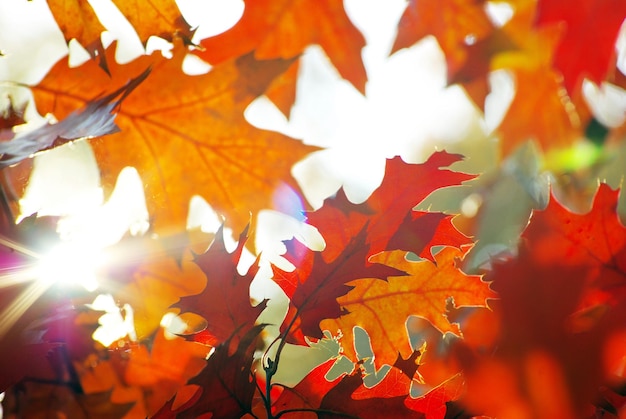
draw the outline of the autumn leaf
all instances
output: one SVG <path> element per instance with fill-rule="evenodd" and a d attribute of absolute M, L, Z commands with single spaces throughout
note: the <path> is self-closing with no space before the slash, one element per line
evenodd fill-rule
<path fill-rule="evenodd" d="M 93 59 L 100 56 L 100 65 L 106 71 L 107 67 L 106 58 L 102 55 L 104 51 L 104 47 L 101 40 L 101 35 L 106 29 L 101 23 L 98 17 L 89 2 L 85 0 L 50 0 L 48 5 L 53 16 L 65 38 L 66 42 L 76 39 L 87 51 Z"/>
<path fill-rule="evenodd" d="M 9 103 L 6 108 L 0 111 L 0 140 L 4 141 L 13 137 L 13 133 L 7 131 L 14 127 L 25 123 L 24 116 L 25 105 L 16 105 L 13 99 L 9 96 Z"/>
<path fill-rule="evenodd" d="M 490 91 L 488 77 L 491 70 L 491 65 L 492 59 L 495 55 L 518 49 L 517 45 L 501 30 L 493 30 L 489 35 L 467 46 L 468 57 L 461 65 L 448 69 L 447 80 L 449 85 L 456 84 L 460 84 L 466 91 L 468 95 L 480 110 L 484 110 L 485 100 L 487 95 Z"/>
<path fill-rule="evenodd" d="M 206 366 L 201 373 L 189 381 L 189 384 L 200 386 L 201 395 L 192 399 L 193 405 L 187 408 L 187 404 L 179 409 L 185 417 L 197 417 L 206 413 L 212 413 L 212 419 L 227 419 L 239 417 L 252 412 L 252 400 L 256 390 L 255 379 L 251 370 L 257 337 L 263 327 L 259 325 L 249 330 L 238 343 L 237 350 L 231 354 L 229 350 L 229 341 L 217 347 L 215 351 L 209 358 Z"/>
<path fill-rule="evenodd" d="M 16 391 L 6 393 L 3 405 L 5 415 L 13 415 L 17 417 L 45 417 L 50 414 L 81 419 L 93 418 L 97 419 L 116 418 L 123 417 L 132 408 L 132 404 L 122 404 L 112 403 L 110 399 L 111 392 L 103 392 L 91 394 L 77 394 L 67 387 L 48 384 L 26 383 L 22 388 L 20 392 Z"/>
<path fill-rule="evenodd" d="M 335 359 L 330 359 L 314 369 L 299 383 L 295 387 L 291 388 L 286 387 L 272 407 L 276 414 L 280 414 L 288 418 L 293 413 L 297 414 L 302 418 L 310 418 L 315 419 L 317 416 L 312 412 L 318 408 L 324 395 L 333 387 L 338 383 L 338 380 L 332 381 L 327 380 L 325 376 L 335 363 Z"/>
<path fill-rule="evenodd" d="M 159 326 L 164 314 L 182 297 L 200 292 L 204 286 L 204 274 L 195 263 L 185 241 L 177 241 L 175 249 L 169 248 L 165 240 L 156 240 L 144 237 L 134 238 L 127 237 L 117 244 L 108 248 L 106 254 L 109 260 L 116 261 L 105 269 L 106 274 L 101 283 L 101 289 L 114 295 L 119 305 L 129 304 L 133 311 L 134 329 L 139 339 L 149 338 Z M 171 251 L 176 251 L 180 256 L 171 255 Z"/>
<path fill-rule="evenodd" d="M 468 46 L 487 37 L 494 29 L 485 11 L 485 5 L 483 0 L 447 0 L 443 1 L 429 0 L 410 0 L 398 24 L 398 33 L 392 49 L 392 53 L 404 48 L 408 48 L 425 37 L 431 35 L 435 37 L 446 57 L 449 74 L 455 74 L 457 70 L 468 58 Z"/>
<path fill-rule="evenodd" d="M 225 215 L 228 224 L 240 232 L 249 222 L 250 212 L 255 213 L 264 208 L 272 208 L 273 194 L 281 187 L 298 188 L 290 173 L 292 164 L 316 148 L 303 145 L 282 135 L 254 128 L 244 120 L 243 111 L 252 100 L 264 92 L 272 80 L 288 68 L 290 60 L 259 61 L 248 55 L 223 63 L 204 76 L 187 76 L 180 71 L 184 53 L 177 49 L 171 61 L 157 55 L 140 58 L 126 65 L 111 65 L 112 81 L 92 61 L 71 70 L 63 60 L 57 63 L 44 80 L 33 89 L 38 110 L 52 112 L 60 119 L 111 84 L 117 84 L 139 74 L 151 65 L 152 73 L 125 101 L 116 120 L 122 132 L 106 139 L 92 142 L 100 168 L 104 187 L 110 189 L 122 168 L 132 166 L 137 169 L 146 185 L 146 195 L 150 197 L 148 208 L 157 231 L 166 232 L 185 225 L 189 200 L 195 194 L 205 196 L 217 212 Z M 108 61 L 113 64 L 113 48 L 108 48 Z"/>
<path fill-rule="evenodd" d="M 119 89 L 99 99 L 92 101 L 88 101 L 86 106 L 78 112 L 73 112 L 60 122 L 52 124 L 48 123 L 34 130 L 18 133 L 11 137 L 7 130 L 0 130 L 0 138 L 7 140 L 0 142 L 0 169 L 17 163 L 33 155 L 38 152 L 54 148 L 72 141 L 103 136 L 120 131 L 114 123 L 115 115 L 112 111 L 120 105 L 121 101 L 137 87 L 147 76 L 150 72 L 146 71 Z"/>
<path fill-rule="evenodd" d="M 336 320 L 324 320 L 321 325 L 322 329 L 341 330 L 348 343 L 353 341 L 353 327 L 358 326 L 364 327 L 369 334 L 378 365 L 395 363 L 398 352 L 404 357 L 410 356 L 414 350 L 411 346 L 407 332 L 406 323 L 409 316 L 415 315 L 428 319 L 441 333 L 450 332 L 461 336 L 461 331 L 457 324 L 450 323 L 445 314 L 448 299 L 452 299 L 455 306 L 485 306 L 487 298 L 495 298 L 496 294 L 477 276 L 466 275 L 457 267 L 457 260 L 462 259 L 469 249 L 465 247 L 461 250 L 450 247 L 446 247 L 434 256 L 434 262 L 428 261 L 411 262 L 406 259 L 406 252 L 399 251 L 387 252 L 373 256 L 370 261 L 384 264 L 406 272 L 408 276 L 390 277 L 386 282 L 369 279 L 358 279 L 347 284 L 353 287 L 351 291 L 337 300 L 342 309 L 349 313 Z M 352 359 L 356 358 L 349 345 L 344 345 L 344 354 Z"/>
<path fill-rule="evenodd" d="M 206 275 L 206 285 L 200 293 L 194 295 L 182 297 L 174 306 L 185 312 L 193 312 L 203 317 L 207 323 L 206 330 L 219 343 L 231 341 L 231 351 L 236 348 L 240 338 L 247 334 L 253 327 L 256 320 L 266 306 L 266 300 L 253 307 L 250 296 L 250 285 L 258 270 L 257 262 L 243 276 L 238 273 L 237 266 L 247 238 L 247 230 L 240 235 L 237 247 L 231 254 L 226 250 L 223 237 L 223 230 L 219 229 L 214 241 L 206 252 L 195 257 L 195 262 Z"/>
<path fill-rule="evenodd" d="M 125 371 L 125 381 L 126 385 L 142 387 L 144 394 L 144 401 L 148 415 L 152 415 L 176 393 L 190 379 L 198 374 L 206 365 L 206 357 L 209 351 L 208 347 L 185 340 L 176 336 L 166 336 L 164 330 L 160 328 L 157 332 L 150 349 L 143 345 L 134 347 L 129 353 Z"/>
<path fill-rule="evenodd" d="M 274 277 L 284 278 L 288 275 L 292 277 L 287 283 L 296 284 L 295 291 L 291 292 L 293 286 L 284 290 L 290 293 L 290 300 L 289 311 L 281 329 L 287 332 L 287 341 L 296 343 L 305 344 L 304 336 L 321 339 L 323 335 L 319 322 L 324 319 L 335 319 L 348 313 L 337 303 L 337 299 L 350 291 L 351 287 L 345 284 L 355 279 L 362 278 L 377 278 L 383 280 L 390 276 L 403 274 L 402 270 L 376 263 L 372 264 L 367 263 L 368 257 L 371 251 L 364 242 L 365 228 L 345 248 L 341 254 L 331 262 L 326 262 L 320 252 L 316 252 L 310 267 L 301 272 L 297 269 L 291 274 L 273 265 Z M 284 279 L 277 283 L 283 285 Z"/>
<path fill-rule="evenodd" d="M 571 145 L 580 137 L 582 129 L 580 117 L 576 110 L 576 106 L 562 88 L 560 82 L 559 77 L 554 71 L 544 68 L 538 68 L 530 70 L 519 70 L 515 72 L 515 82 L 517 86 L 517 92 L 505 116 L 498 129 L 502 139 L 501 148 L 503 156 L 509 155 L 527 140 L 536 140 L 543 150 L 562 149 Z"/>
<path fill-rule="evenodd" d="M 190 43 L 193 31 L 182 16 L 174 0 L 159 0 L 147 3 L 136 1 L 114 1 L 114 3 L 137 32 L 141 42 L 145 44 L 150 36 L 158 36 L 171 42 L 174 36 L 180 36 L 185 42 Z M 75 38 L 95 58 L 98 54 L 102 54 L 104 50 L 100 39 L 101 33 L 105 30 L 90 3 L 84 0 L 72 0 L 68 1 L 52 0 L 47 3 L 67 42 Z"/>
<path fill-rule="evenodd" d="M 468 384 L 467 406 L 490 415 L 507 415 L 513 412 L 545 412 L 536 417 L 551 417 L 551 412 L 581 412 L 596 399 L 599 386 L 605 376 L 603 364 L 606 344 L 613 335 L 622 330 L 624 311 L 619 304 L 623 299 L 626 232 L 616 215 L 617 192 L 602 184 L 598 191 L 591 211 L 587 214 L 573 214 L 553 198 L 545 211 L 534 211 L 519 247 L 517 257 L 496 263 L 486 278 L 500 297 L 496 310 L 501 324 L 498 337 L 494 344 L 497 349 L 493 357 L 477 356 L 465 365 Z M 488 376 L 500 378 L 489 381 Z M 551 393 L 550 399 L 541 395 Z M 473 358 L 464 356 L 465 362 Z M 535 371 L 544 371 L 539 376 Z"/>
<path fill-rule="evenodd" d="M 557 25 L 563 34 L 554 55 L 554 67 L 562 73 L 564 78 L 564 85 L 570 95 L 574 95 L 581 89 L 583 78 L 586 77 L 598 84 L 606 79 L 614 65 L 616 58 L 615 45 L 620 28 L 626 15 L 626 4 L 619 0 L 611 0 L 597 1 L 589 0 L 578 2 L 575 7 L 566 1 L 558 0 L 547 1 L 543 0 L 537 2 L 537 11 L 535 24 L 540 27 L 552 25 Z"/>
<path fill-rule="evenodd" d="M 378 397 L 373 398 L 357 399 L 353 398 L 353 393 L 362 385 L 362 375 L 358 372 L 345 377 L 332 389 L 324 396 L 320 405 L 318 416 L 320 418 L 347 417 L 355 416 L 364 419 L 386 417 L 419 418 L 425 418 L 424 414 L 408 408 L 405 403 L 406 396 Z"/>
<path fill-rule="evenodd" d="M 521 236 L 532 246 L 534 258 L 540 263 L 554 263 L 558 261 L 559 265 L 582 267 L 590 272 L 587 285 L 603 291 L 602 299 L 593 303 L 605 302 L 614 305 L 620 304 L 626 296 L 626 227 L 621 223 L 616 211 L 619 191 L 613 191 L 604 183 L 599 186 L 594 199 L 591 211 L 586 214 L 575 214 L 560 204 L 554 195 L 545 211 L 535 211 L 528 226 Z M 600 298 L 596 294 L 594 298 Z"/>
<path fill-rule="evenodd" d="M 371 244 L 370 255 L 387 249 L 390 240 L 401 250 L 411 251 L 417 254 L 426 255 L 430 252 L 428 245 L 446 244 L 444 239 L 436 236 L 437 231 L 424 224 L 432 221 L 431 216 L 421 217 L 417 214 L 414 221 L 405 220 L 409 211 L 435 190 L 445 187 L 459 185 L 465 181 L 471 180 L 474 176 L 443 168 L 461 160 L 461 155 L 450 154 L 444 151 L 433 153 L 426 162 L 419 164 L 407 164 L 399 156 L 387 161 L 386 172 L 381 184 L 363 204 L 354 204 L 349 201 L 341 188 L 335 196 L 324 201 L 324 205 L 318 211 L 307 213 L 307 222 L 318 229 L 326 241 L 326 247 L 323 253 L 325 260 L 331 260 L 339 254 L 351 238 L 355 236 L 367 225 L 367 234 L 366 243 Z M 406 222 L 414 228 L 413 233 L 396 233 L 402 224 Z"/>
<path fill-rule="evenodd" d="M 322 47 L 340 74 L 364 94 L 367 76 L 361 57 L 361 50 L 365 44 L 364 38 L 347 16 L 342 1 L 336 0 L 256 0 L 247 2 L 242 18 L 234 27 L 222 34 L 204 40 L 200 43 L 204 50 L 194 52 L 212 65 L 246 54 L 254 50 L 254 57 L 260 60 L 291 59 L 300 55 L 309 45 L 317 44 Z M 291 78 L 288 82 L 292 86 L 296 78 Z M 287 109 L 283 102 L 281 109 Z"/>

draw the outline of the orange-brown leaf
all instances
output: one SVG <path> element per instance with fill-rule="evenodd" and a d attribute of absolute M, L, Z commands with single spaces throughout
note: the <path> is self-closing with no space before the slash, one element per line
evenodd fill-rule
<path fill-rule="evenodd" d="M 87 0 L 51 0 L 47 2 L 49 7 L 67 42 L 75 38 L 93 56 L 95 51 L 102 48 L 100 36 L 106 29 L 101 23 L 91 5 Z"/>
<path fill-rule="evenodd" d="M 166 337 L 162 329 L 157 332 L 149 351 L 145 346 L 135 346 L 128 352 L 129 358 L 125 371 L 125 382 L 129 385 L 144 388 L 145 403 L 149 414 L 154 413 L 175 394 L 178 389 L 184 385 L 191 378 L 198 374 L 207 365 L 205 360 L 209 348 L 192 342 L 188 342 L 177 336 Z"/>
<path fill-rule="evenodd" d="M 426 36 L 433 35 L 437 40 L 446 57 L 449 71 L 455 71 L 466 60 L 468 52 L 467 47 L 473 42 L 483 39 L 491 33 L 493 27 L 487 16 L 484 6 L 484 0 L 410 0 L 399 23 L 398 34 L 391 52 L 411 46 Z"/>
<path fill-rule="evenodd" d="M 341 75 L 363 93 L 365 88 L 366 76 L 365 69 L 361 59 L 361 50 L 365 44 L 363 36 L 350 21 L 343 7 L 343 0 L 256 0 L 247 2 L 243 17 L 232 29 L 215 37 L 209 38 L 201 42 L 205 50 L 196 53 L 201 57 L 213 65 L 255 50 L 255 57 L 259 59 L 293 58 L 301 54 L 308 45 L 317 44 L 321 46 Z"/>
<path fill-rule="evenodd" d="M 386 281 L 367 279 L 361 279 L 348 283 L 355 288 L 342 297 L 338 298 L 339 305 L 350 313 L 336 320 L 326 320 L 321 323 L 322 329 L 335 330 L 340 329 L 348 343 L 353 341 L 353 327 L 358 326 L 364 327 L 370 336 L 377 363 L 382 364 L 393 364 L 399 351 L 404 358 L 410 356 L 413 352 L 406 329 L 406 322 L 409 316 L 416 315 L 427 319 L 443 333 L 448 332 L 460 335 L 461 332 L 457 324 L 450 323 L 445 314 L 447 301 L 452 297 L 456 306 L 485 306 L 487 298 L 495 298 L 495 294 L 479 276 L 467 275 L 458 269 L 456 260 L 463 257 L 468 250 L 466 246 L 463 250 L 447 247 L 435 255 L 435 263 L 430 261 L 410 262 L 405 257 L 406 253 L 401 251 L 385 252 L 371 258 L 371 262 L 382 263 L 407 272 L 408 276 L 391 277 Z M 349 344 L 345 344 L 343 349 L 349 358 L 356 359 Z"/>
<path fill-rule="evenodd" d="M 186 42 L 190 42 L 193 32 L 188 23 L 184 20 L 176 3 L 174 0 L 160 0 L 147 2 L 139 0 L 119 0 L 114 2 L 118 8 L 124 15 L 132 25 L 143 43 L 145 44 L 150 36 L 156 35 L 169 41 L 173 40 L 174 35 L 179 36 Z"/>
<path fill-rule="evenodd" d="M 515 72 L 516 94 L 505 116 L 498 129 L 501 136 L 501 148 L 503 156 L 509 155 L 519 146 L 525 142 L 532 139 L 536 140 L 544 151 L 567 147 L 581 136 L 581 122 L 575 106 L 560 82 L 559 76 L 554 72 L 546 68 L 536 68 L 529 70 L 519 70 Z"/>
<path fill-rule="evenodd" d="M 293 164 L 314 149 L 280 134 L 257 129 L 246 122 L 243 113 L 248 104 L 266 90 L 271 81 L 289 67 L 291 60 L 257 61 L 251 54 L 226 62 L 202 76 L 187 76 L 181 70 L 183 51 L 176 51 L 172 60 L 165 59 L 158 54 L 138 59 L 128 64 L 111 66 L 112 81 L 92 62 L 70 70 L 64 60 L 58 63 L 41 83 L 33 89 L 39 111 L 53 113 L 60 118 L 106 89 L 109 84 L 118 85 L 152 66 L 152 75 L 127 98 L 116 119 L 121 132 L 106 139 L 92 142 L 102 174 L 104 187 L 110 189 L 122 167 L 133 166 L 139 171 L 145 184 L 149 210 L 157 230 L 178 229 L 185 225 L 189 200 L 195 193 L 204 196 L 217 211 L 225 215 L 229 224 L 240 231 L 249 223 L 250 214 L 272 206 L 273 194 L 281 187 L 287 186 L 297 190 L 296 182 L 289 173 Z M 108 49 L 108 62 L 114 63 L 112 47 Z"/>
<path fill-rule="evenodd" d="M 113 1 L 118 8 L 135 29 L 141 41 L 145 44 L 150 36 L 158 36 L 167 40 L 172 41 L 174 34 L 182 37 L 186 42 L 190 42 L 193 32 L 182 16 L 174 0 L 159 0 L 147 2 L 133 0 L 129 1 Z M 76 39 L 82 45 L 92 54 L 98 48 L 103 48 L 99 37 L 105 29 L 90 4 L 87 0 L 52 0 L 48 2 L 50 9 L 66 40 Z"/>

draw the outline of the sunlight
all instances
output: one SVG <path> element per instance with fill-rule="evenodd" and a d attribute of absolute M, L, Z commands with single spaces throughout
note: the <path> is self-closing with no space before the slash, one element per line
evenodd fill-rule
<path fill-rule="evenodd" d="M 76 285 L 80 285 L 90 292 L 95 291 L 98 287 L 98 283 L 96 275 L 97 270 L 104 266 L 104 258 L 102 253 L 96 247 L 83 244 L 73 243 L 62 243 L 43 256 L 38 262 L 36 269 L 38 279 L 49 285 L 58 284 L 70 286 Z"/>

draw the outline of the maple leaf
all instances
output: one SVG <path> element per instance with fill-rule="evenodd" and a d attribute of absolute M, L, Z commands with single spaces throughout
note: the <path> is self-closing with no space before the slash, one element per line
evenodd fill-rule
<path fill-rule="evenodd" d="M 461 259 L 469 250 L 466 245 L 462 250 L 446 247 L 434 256 L 434 262 L 429 261 L 411 262 L 406 259 L 406 252 L 399 251 L 385 252 L 371 257 L 371 261 L 394 267 L 405 272 L 409 276 L 391 277 L 385 282 L 368 279 L 359 279 L 348 283 L 353 289 L 338 300 L 339 305 L 349 313 L 336 320 L 324 320 L 321 325 L 323 329 L 332 330 L 340 329 L 348 342 L 353 341 L 353 327 L 358 326 L 365 327 L 371 339 L 373 350 L 377 355 L 377 364 L 393 364 L 398 351 L 405 358 L 413 353 L 406 327 L 406 322 L 409 316 L 416 315 L 429 320 L 441 333 L 450 332 L 458 335 L 462 334 L 457 324 L 450 323 L 445 314 L 448 299 L 452 298 L 456 306 L 484 306 L 488 298 L 497 297 L 479 276 L 470 276 L 465 274 L 458 268 L 456 260 Z M 349 347 L 344 347 L 344 353 L 353 360 L 355 355 Z"/>
<path fill-rule="evenodd" d="M 258 263 L 253 264 L 245 275 L 240 275 L 237 270 L 237 266 L 246 241 L 247 229 L 240 235 L 237 247 L 231 254 L 226 250 L 223 237 L 223 232 L 221 228 L 216 234 L 215 240 L 205 253 L 196 256 L 195 262 L 205 274 L 207 279 L 205 288 L 199 294 L 183 297 L 173 306 L 180 308 L 185 312 L 192 312 L 202 316 L 207 322 L 206 330 L 219 342 L 231 341 L 231 350 L 236 348 L 238 340 L 233 338 L 243 336 L 253 327 L 256 320 L 266 306 L 266 300 L 253 307 L 250 298 L 250 285 L 258 270 Z"/>
<path fill-rule="evenodd" d="M 355 279 L 362 278 L 372 278 L 385 279 L 390 276 L 404 274 L 401 270 L 388 266 L 367 263 L 368 257 L 371 251 L 364 242 L 367 226 L 346 246 L 340 256 L 329 263 L 325 261 L 321 253 L 317 252 L 313 258 L 310 268 L 306 268 L 301 272 L 296 268 L 288 282 L 297 286 L 286 287 L 285 291 L 290 293 L 289 312 L 283 323 L 282 330 L 287 332 L 287 341 L 305 344 L 302 335 L 320 339 L 324 336 L 319 322 L 324 319 L 334 319 L 347 314 L 346 310 L 341 308 L 337 302 L 338 298 L 348 293 L 352 287 L 345 284 Z M 290 274 L 273 265 L 274 276 L 284 278 Z M 277 284 L 282 285 L 285 280 L 280 280 Z"/>
<path fill-rule="evenodd" d="M 468 46 L 487 37 L 494 29 L 485 11 L 483 0 L 447 0 L 443 1 L 429 0 L 410 0 L 398 24 L 398 33 L 392 48 L 392 53 L 400 49 L 409 47 L 428 35 L 434 35 L 446 57 L 449 73 L 454 74 L 467 58 L 468 54 Z"/>
<path fill-rule="evenodd" d="M 626 4 L 619 0 L 610 0 L 598 1 L 588 0 L 577 3 L 575 8 L 568 2 L 563 0 L 537 1 L 536 19 L 535 24 L 540 27 L 550 25 L 557 25 L 564 31 L 554 56 L 554 66 L 563 74 L 565 87 L 572 96 L 581 88 L 584 76 L 598 84 L 605 80 L 616 59 L 615 45 L 620 28 L 626 15 Z M 599 26 L 596 22 L 603 22 Z"/>
<path fill-rule="evenodd" d="M 309 45 L 318 44 L 322 47 L 340 74 L 354 85 L 360 92 L 365 93 L 366 73 L 361 57 L 361 50 L 365 44 L 363 36 L 351 22 L 344 9 L 343 2 L 338 0 L 257 0 L 247 2 L 242 18 L 234 27 L 222 34 L 204 40 L 200 43 L 204 50 L 195 52 L 200 57 L 212 64 L 217 64 L 229 59 L 246 54 L 254 50 L 254 56 L 258 59 L 289 59 L 299 56 Z M 288 82 L 292 86 L 296 78 L 291 78 Z"/>
<path fill-rule="evenodd" d="M 176 49 L 172 61 L 157 55 L 142 57 L 126 65 L 110 65 L 112 81 L 92 61 L 71 70 L 63 60 L 57 63 L 43 81 L 33 89 L 38 108 L 61 117 L 108 85 L 141 73 L 150 65 L 153 73 L 125 101 L 116 120 L 122 132 L 103 140 L 91 142 L 101 170 L 103 187 L 110 189 L 122 168 L 132 166 L 137 169 L 146 185 L 146 194 L 151 197 L 147 206 L 157 231 L 179 228 L 185 225 L 189 200 L 195 193 L 206 197 L 217 212 L 224 214 L 234 230 L 241 231 L 249 221 L 251 211 L 256 214 L 261 208 L 272 208 L 273 193 L 281 186 L 287 186 L 297 191 L 298 187 L 290 172 L 292 164 L 315 149 L 276 133 L 258 130 L 246 122 L 243 112 L 249 103 L 264 92 L 273 79 L 287 69 L 292 60 L 257 61 L 250 54 L 221 64 L 205 75 L 189 76 L 182 73 L 183 51 Z M 108 61 L 113 64 L 113 47 L 107 50 Z"/>
<path fill-rule="evenodd" d="M 111 112 L 120 105 L 121 101 L 137 87 L 147 76 L 149 72 L 147 71 L 130 81 L 124 86 L 108 95 L 94 101 L 88 101 L 84 109 L 70 114 L 63 120 L 54 124 L 46 124 L 36 129 L 11 136 L 4 130 L 0 130 L 0 138 L 9 139 L 0 143 L 0 169 L 17 163 L 31 156 L 40 151 L 48 150 L 75 140 L 98 137 L 114 133 L 119 131 L 118 127 L 114 124 L 115 114 Z M 113 100 L 119 96 L 119 100 Z"/>
<path fill-rule="evenodd" d="M 461 156 L 443 151 L 434 153 L 423 164 L 407 164 L 399 157 L 388 160 L 384 177 L 382 183 L 363 204 L 352 204 L 346 197 L 342 188 L 335 196 L 324 201 L 324 205 L 316 211 L 307 213 L 307 222 L 318 229 L 326 241 L 323 257 L 327 260 L 331 260 L 339 254 L 351 238 L 355 236 L 367 225 L 367 234 L 366 243 L 371 244 L 370 255 L 387 249 L 390 240 L 400 249 L 427 256 L 430 251 L 427 245 L 446 244 L 445 239 L 437 236 L 437 228 L 434 232 L 428 224 L 433 221 L 431 216 L 421 216 L 416 214 L 413 221 L 407 220 L 407 213 L 431 193 L 437 189 L 449 186 L 458 185 L 475 177 L 443 168 L 461 160 Z M 396 233 L 404 222 L 404 226 L 413 228 L 412 233 Z"/>

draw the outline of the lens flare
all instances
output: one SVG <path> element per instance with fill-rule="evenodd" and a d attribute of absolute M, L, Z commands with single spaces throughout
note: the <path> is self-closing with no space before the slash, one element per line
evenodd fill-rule
<path fill-rule="evenodd" d="M 38 279 L 50 285 L 55 284 L 70 285 L 80 285 L 90 292 L 95 291 L 98 287 L 98 283 L 96 275 L 97 270 L 104 265 L 103 256 L 99 249 L 89 246 L 72 243 L 62 243 L 43 256 L 38 262 L 36 270 Z"/>

